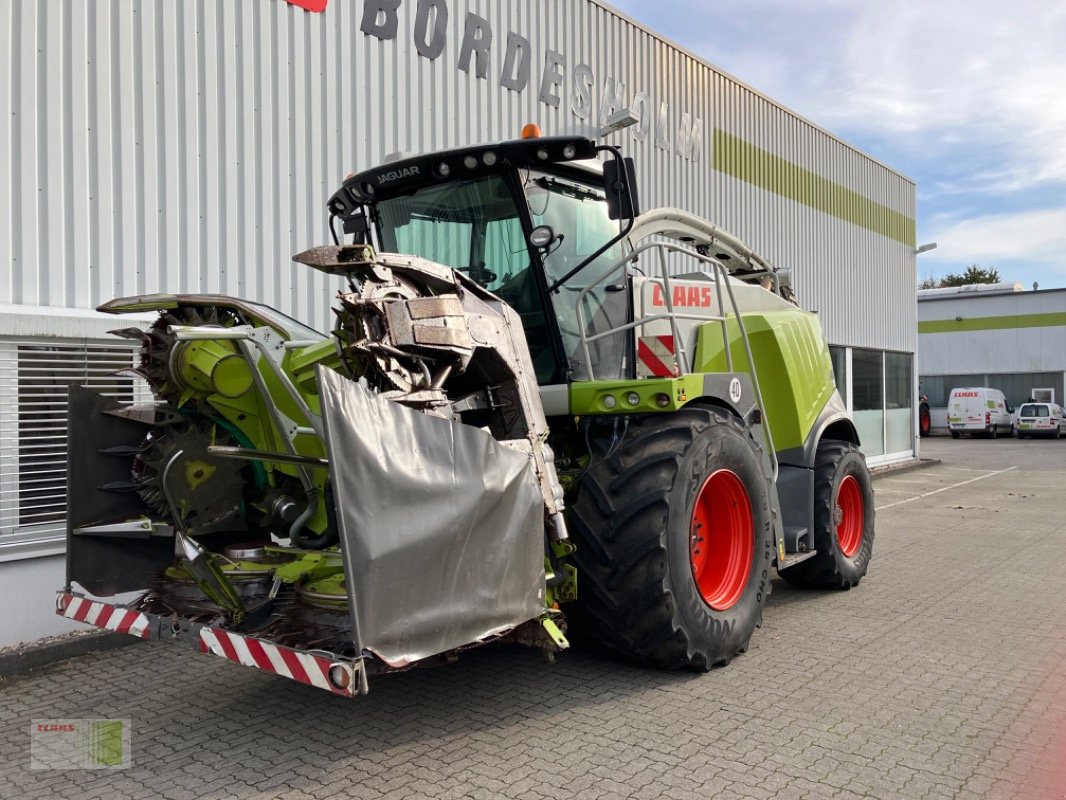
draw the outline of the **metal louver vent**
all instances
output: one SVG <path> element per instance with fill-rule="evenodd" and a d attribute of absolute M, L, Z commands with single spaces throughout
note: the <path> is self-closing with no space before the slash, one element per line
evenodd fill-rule
<path fill-rule="evenodd" d="M 88 340 L 0 340 L 0 560 L 33 553 L 32 546 L 61 542 L 65 534 L 67 437 L 67 395 L 69 385 L 84 385 L 125 402 L 148 399 L 149 391 L 142 381 L 129 374 L 115 375 L 134 366 L 137 348 L 126 343 Z"/>

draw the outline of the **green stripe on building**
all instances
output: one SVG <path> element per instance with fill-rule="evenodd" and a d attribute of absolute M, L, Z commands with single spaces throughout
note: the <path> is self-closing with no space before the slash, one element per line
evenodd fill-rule
<path fill-rule="evenodd" d="M 802 204 L 913 247 L 916 241 L 916 226 L 914 220 L 843 186 L 747 142 L 721 129 L 714 129 L 714 169 Z"/>
<path fill-rule="evenodd" d="M 1008 316 L 976 317 L 957 319 L 921 321 L 917 324 L 919 334 L 947 333 L 1030 328 L 1057 327 L 1066 326 L 1066 312 L 1050 312 L 1046 313 Z"/>

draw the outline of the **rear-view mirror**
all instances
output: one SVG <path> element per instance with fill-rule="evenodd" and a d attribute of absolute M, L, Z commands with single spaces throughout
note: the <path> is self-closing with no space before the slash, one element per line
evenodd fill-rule
<path fill-rule="evenodd" d="M 625 166 L 620 168 L 618 159 L 611 159 L 604 164 L 604 185 L 608 207 L 609 218 L 613 220 L 636 218 L 639 214 L 639 207 L 635 169 L 635 161 L 631 158 L 624 158 L 621 163 Z"/>

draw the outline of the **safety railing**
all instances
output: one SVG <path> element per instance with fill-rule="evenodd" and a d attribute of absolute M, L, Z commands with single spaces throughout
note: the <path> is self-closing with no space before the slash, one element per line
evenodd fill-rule
<path fill-rule="evenodd" d="M 750 342 L 729 277 L 729 272 L 721 261 L 673 241 L 651 241 L 640 245 L 579 292 L 575 300 L 576 315 L 579 325 L 581 349 L 590 380 L 596 380 L 596 366 L 591 356 L 591 343 L 664 320 L 669 322 L 680 374 L 692 373 L 694 366 L 688 354 L 688 348 L 678 328 L 678 320 L 692 320 L 717 323 L 720 329 L 727 372 L 735 372 L 728 328 L 726 297 L 743 346 L 759 410 L 763 413 L 764 403 Z M 630 276 L 629 265 L 637 263 L 645 253 L 653 253 L 658 257 L 660 274 L 653 279 L 661 280 L 664 312 L 647 315 L 628 323 L 590 334 L 584 311 L 586 297 L 621 271 L 627 280 Z M 679 310 L 674 307 L 668 256 L 678 253 L 710 268 L 716 290 L 718 314 L 696 313 Z M 778 473 L 778 464 L 766 415 L 761 413 L 761 421 L 775 480 Z M 777 275 L 767 272 L 776 288 Z"/>

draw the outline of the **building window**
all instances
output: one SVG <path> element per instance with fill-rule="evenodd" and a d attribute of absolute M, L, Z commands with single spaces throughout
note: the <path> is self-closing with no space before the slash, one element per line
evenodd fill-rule
<path fill-rule="evenodd" d="M 887 409 L 911 408 L 914 403 L 911 397 L 912 387 L 912 354 L 890 352 L 885 354 L 885 397 Z"/>
<path fill-rule="evenodd" d="M 146 386 L 130 372 L 135 363 L 136 347 L 124 342 L 72 342 L 0 340 L 0 560 L 30 552 L 27 545 L 59 542 L 65 537 L 67 438 L 67 396 L 70 385 L 87 386 L 125 403 L 146 398 Z"/>
<path fill-rule="evenodd" d="M 880 351 L 859 349 L 855 348 L 852 353 L 852 373 L 853 415 L 855 424 L 859 434 L 863 452 L 868 456 L 881 455 L 885 453 L 884 376 L 884 354 Z"/>
<path fill-rule="evenodd" d="M 882 352 L 870 350 L 854 349 L 852 358 L 854 402 L 853 407 L 855 411 L 879 411 L 883 409 L 883 375 Z"/>
<path fill-rule="evenodd" d="M 885 355 L 885 448 L 888 453 L 902 452 L 913 448 L 914 425 L 913 410 L 915 400 L 913 396 L 913 354 L 888 352 Z"/>

